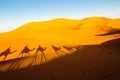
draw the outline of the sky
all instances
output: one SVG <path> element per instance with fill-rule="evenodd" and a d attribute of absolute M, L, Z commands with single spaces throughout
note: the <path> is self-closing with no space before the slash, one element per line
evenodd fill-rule
<path fill-rule="evenodd" d="M 120 18 L 120 0 L 0 0 L 0 33 L 10 31 L 15 29 L 27 23 L 34 21 L 42 21 L 49 20 L 57 18 L 64 18 L 77 19 L 81 19 L 86 17 L 97 16 L 102 16 L 112 18 Z"/>

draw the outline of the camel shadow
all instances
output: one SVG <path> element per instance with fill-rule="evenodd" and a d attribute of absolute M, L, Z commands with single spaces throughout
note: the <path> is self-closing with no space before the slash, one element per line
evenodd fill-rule
<path fill-rule="evenodd" d="M 42 54 L 41 55 L 40 57 L 41 61 L 40 59 L 40 65 L 43 61 L 43 58 L 47 64 L 47 60 L 44 52 L 47 48 L 48 47 L 43 48 L 43 47 L 39 45 L 36 51 L 32 61 L 29 65 L 29 66 L 33 66 L 31 65 L 36 64 L 37 56 L 38 58 L 38 53 Z"/>
<path fill-rule="evenodd" d="M 3 60 L 4 60 L 8 57 L 7 56 L 13 53 L 17 52 L 17 50 L 15 50 L 11 52 L 11 47 L 10 47 L 5 50 L 6 51 L 1 52 L 0 57 L 3 56 L 4 56 Z"/>
<path fill-rule="evenodd" d="M 25 53 L 26 55 L 24 56 L 30 56 L 30 52 L 34 50 L 36 48 L 30 49 L 29 49 L 27 45 L 23 48 L 23 49 L 19 54 L 17 57 L 21 56 L 22 58 Z"/>
<path fill-rule="evenodd" d="M 52 48 L 59 57 L 60 57 L 64 56 L 63 52 L 64 53 L 61 49 L 61 47 L 57 47 L 53 45 L 51 45 Z"/>

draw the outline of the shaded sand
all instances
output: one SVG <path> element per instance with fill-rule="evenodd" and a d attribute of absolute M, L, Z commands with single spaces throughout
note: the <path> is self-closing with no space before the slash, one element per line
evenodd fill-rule
<path fill-rule="evenodd" d="M 109 41 L 103 43 L 100 45 L 87 45 L 82 48 L 82 49 L 74 51 L 73 54 L 66 55 L 66 56 L 55 59 L 45 64 L 37 65 L 38 66 L 33 66 L 25 68 L 23 68 L 15 70 L 9 70 L 4 72 L 0 72 L 0 78 L 3 80 L 120 80 L 120 63 L 119 65 L 120 59 L 120 49 L 119 51 L 120 45 L 120 39 L 117 39 Z M 7 63 L 12 62 L 16 62 L 19 59 L 15 59 L 15 60 L 10 61 Z M 20 60 L 24 60 L 26 58 L 24 58 Z M 1 65 L 5 63 L 3 62 L 2 62 Z M 7 62 L 5 62 L 6 65 Z M 28 59 L 27 57 L 26 59 Z"/>

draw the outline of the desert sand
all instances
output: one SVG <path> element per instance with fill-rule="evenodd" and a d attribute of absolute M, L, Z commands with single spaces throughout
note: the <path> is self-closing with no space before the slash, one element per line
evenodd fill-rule
<path fill-rule="evenodd" d="M 80 20 L 76 20 L 61 18 L 56 19 L 48 21 L 38 22 L 32 22 L 25 24 L 14 30 L 9 32 L 1 33 L 0 36 L 0 45 L 1 43 L 0 50 L 0 79 L 3 80 L 120 80 L 120 56 L 119 52 L 120 52 L 120 19 L 114 19 L 102 17 L 91 17 Z M 4 58 L 4 54 L 9 54 L 5 57 Z M 25 48 L 27 47 L 28 49 Z"/>

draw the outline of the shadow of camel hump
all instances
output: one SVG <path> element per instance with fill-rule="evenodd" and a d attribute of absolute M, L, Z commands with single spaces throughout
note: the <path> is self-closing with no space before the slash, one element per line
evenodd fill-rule
<path fill-rule="evenodd" d="M 30 53 L 28 53 L 32 51 L 36 48 L 30 49 L 29 49 L 27 45 L 23 48 L 23 49 L 19 54 L 17 57 L 19 57 L 21 55 L 23 58 L 23 54 L 27 54 L 29 57 Z"/>
<path fill-rule="evenodd" d="M 0 54 L 0 58 L 2 56 L 4 56 L 4 61 L 6 59 L 8 55 L 14 53 L 18 51 L 16 50 L 15 49 L 12 53 L 11 51 L 11 47 L 8 48 Z"/>

